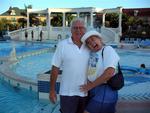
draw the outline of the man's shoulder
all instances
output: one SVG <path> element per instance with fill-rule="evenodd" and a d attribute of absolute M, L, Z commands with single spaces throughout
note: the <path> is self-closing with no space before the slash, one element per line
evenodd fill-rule
<path fill-rule="evenodd" d="M 67 45 L 68 41 L 68 39 L 62 39 L 62 40 L 58 42 L 59 47 L 60 46 Z"/>
<path fill-rule="evenodd" d="M 68 39 L 62 39 L 62 40 L 58 42 L 61 44 L 69 42 L 68 41 Z"/>

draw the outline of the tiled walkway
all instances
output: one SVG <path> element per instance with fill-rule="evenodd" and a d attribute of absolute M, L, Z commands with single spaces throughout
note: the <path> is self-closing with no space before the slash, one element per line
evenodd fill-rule
<path fill-rule="evenodd" d="M 150 75 L 135 75 L 133 76 L 129 76 L 125 77 L 125 86 L 120 90 L 119 91 L 119 98 L 116 108 L 116 111 L 117 109 L 116 113 L 150 113 Z M 59 104 L 54 110 L 52 113 L 60 113 L 59 110 Z"/>
<path fill-rule="evenodd" d="M 150 75 L 135 75 L 135 76 L 131 78 L 129 77 L 125 78 L 125 87 L 119 91 L 119 100 L 117 106 L 117 112 L 115 113 L 150 113 Z"/>
<path fill-rule="evenodd" d="M 119 99 L 122 100 L 137 100 L 141 101 L 150 100 L 150 75 L 133 75 L 135 76 L 131 76 L 125 77 L 125 86 L 120 90 L 119 91 Z"/>
<path fill-rule="evenodd" d="M 118 101 L 117 108 L 117 112 L 115 113 L 150 113 L 150 100 L 148 101 Z"/>

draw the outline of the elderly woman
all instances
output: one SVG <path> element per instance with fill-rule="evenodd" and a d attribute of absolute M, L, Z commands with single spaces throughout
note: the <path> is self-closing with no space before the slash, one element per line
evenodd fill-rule
<path fill-rule="evenodd" d="M 88 92 L 89 90 L 89 100 L 87 106 L 85 110 L 85 113 L 115 113 L 115 108 L 118 98 L 118 92 L 115 90 L 111 89 L 111 88 L 107 83 L 108 80 L 114 75 L 117 68 L 116 69 L 119 59 L 120 59 L 118 55 L 115 51 L 111 46 L 105 46 L 105 44 L 103 42 L 103 38 L 101 34 L 96 31 L 93 30 L 88 32 L 82 37 L 81 41 L 85 44 L 87 45 L 87 46 L 91 51 L 89 62 L 88 77 L 89 82 L 88 83 L 81 86 L 80 89 L 80 90 L 84 92 Z"/>

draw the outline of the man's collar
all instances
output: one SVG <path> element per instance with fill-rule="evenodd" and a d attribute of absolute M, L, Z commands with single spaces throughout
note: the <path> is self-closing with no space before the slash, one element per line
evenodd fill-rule
<path fill-rule="evenodd" d="M 73 41 L 71 36 L 69 39 L 68 37 L 68 42 L 72 44 L 73 44 Z"/>

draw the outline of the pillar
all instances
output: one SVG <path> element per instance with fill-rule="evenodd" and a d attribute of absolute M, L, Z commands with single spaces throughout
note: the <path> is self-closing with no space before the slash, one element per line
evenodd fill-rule
<path fill-rule="evenodd" d="M 102 18 L 102 26 L 105 27 L 105 17 L 106 13 L 103 13 Z"/>
<path fill-rule="evenodd" d="M 90 15 L 91 20 L 90 27 L 93 28 L 93 12 L 91 12 Z"/>
<path fill-rule="evenodd" d="M 27 11 L 27 28 L 30 27 L 29 15 L 28 8 Z"/>

